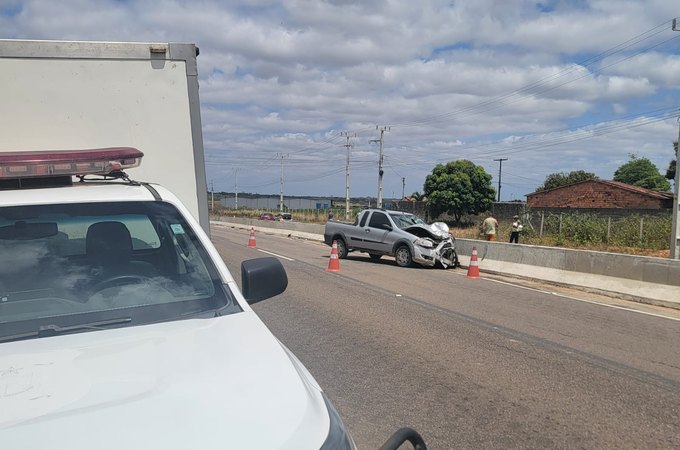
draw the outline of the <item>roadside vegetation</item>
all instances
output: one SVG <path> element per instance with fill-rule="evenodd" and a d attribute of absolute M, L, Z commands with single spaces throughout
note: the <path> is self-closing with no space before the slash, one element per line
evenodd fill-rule
<path fill-rule="evenodd" d="M 592 214 L 555 214 L 540 216 L 528 214 L 523 222 L 524 227 L 520 237 L 520 243 L 527 244 L 571 248 L 660 257 L 669 257 L 669 248 L 672 220 L 671 216 L 632 216 L 616 218 L 603 217 Z M 451 232 L 458 238 L 482 239 L 481 231 L 478 226 L 454 227 Z M 499 233 L 497 240 L 501 242 L 509 242 L 512 220 L 499 220 Z M 544 224 L 541 230 L 541 218 Z"/>
<path fill-rule="evenodd" d="M 520 243 L 660 257 L 669 257 L 669 250 L 672 219 L 670 214 L 653 216 L 604 217 L 600 215 L 577 213 L 545 214 L 528 211 L 523 214 L 522 221 L 524 228 L 520 235 Z M 481 167 L 467 160 L 457 160 L 442 164 L 437 164 L 426 178 L 423 193 L 414 192 L 411 198 L 426 202 L 425 220 L 432 222 L 434 217 L 448 224 L 455 238 L 482 239 L 481 224 L 486 212 L 492 208 L 496 193 L 492 183 L 492 176 Z M 614 180 L 637 186 L 664 191 L 670 188 L 668 181 L 675 177 L 676 161 L 671 160 L 665 178 L 648 159 L 631 154 L 628 162 L 619 167 L 614 175 Z M 348 218 L 344 208 L 309 210 L 287 210 L 296 222 L 324 224 L 332 213 L 334 220 L 353 222 L 363 205 L 354 204 Z M 572 172 L 550 174 L 537 190 L 551 189 L 581 181 L 597 178 L 594 173 L 577 170 Z M 252 210 L 215 210 L 214 214 L 226 215 L 256 219 L 263 213 L 274 213 L 278 211 Z M 499 222 L 498 242 L 509 242 L 512 219 L 497 218 Z"/>
<path fill-rule="evenodd" d="M 520 243 L 525 244 L 560 247 L 659 257 L 668 257 L 672 221 L 670 216 L 632 216 L 617 218 L 603 217 L 591 214 L 547 214 L 542 217 L 538 214 L 528 213 L 523 220 L 524 228 L 520 237 Z M 456 238 L 483 239 L 480 228 L 483 216 L 464 216 L 461 220 L 465 225 L 455 224 L 455 218 L 444 215 L 439 219 L 449 224 L 452 233 Z M 345 221 L 345 208 L 341 209 L 298 210 L 288 211 L 296 222 L 323 224 L 328 220 L 328 216 L 331 211 L 335 220 Z M 262 214 L 273 211 L 241 209 L 237 211 L 220 208 L 214 211 L 215 215 L 256 219 Z M 512 219 L 500 220 L 498 242 L 509 242 Z M 353 208 L 348 221 L 352 222 L 361 208 Z M 541 218 L 544 226 L 541 232 Z"/>

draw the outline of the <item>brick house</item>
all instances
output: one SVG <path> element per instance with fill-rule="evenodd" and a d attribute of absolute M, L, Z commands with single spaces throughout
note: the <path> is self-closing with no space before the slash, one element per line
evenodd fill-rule
<path fill-rule="evenodd" d="M 591 208 L 600 209 L 671 209 L 673 202 L 673 192 L 659 192 L 614 181 L 596 179 L 583 181 L 552 189 L 527 194 L 527 206 L 537 208 L 570 208 L 587 209 Z"/>

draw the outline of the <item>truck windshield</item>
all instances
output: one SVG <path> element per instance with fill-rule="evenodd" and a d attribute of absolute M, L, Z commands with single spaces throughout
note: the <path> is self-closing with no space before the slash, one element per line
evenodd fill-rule
<path fill-rule="evenodd" d="M 210 258 L 191 228 L 174 206 L 163 202 L 111 202 L 107 203 L 60 204 L 0 207 L 0 341 L 12 336 L 31 335 L 38 330 L 70 330 L 87 331 L 98 327 L 77 326 L 81 324 L 111 323 L 115 326 L 127 326 L 175 319 L 213 311 L 225 314 L 242 311 L 223 284 Z"/>
<path fill-rule="evenodd" d="M 427 225 L 427 223 L 419 217 L 413 214 L 393 213 L 390 215 L 396 226 L 402 229 L 407 228 L 411 226 L 419 224 L 422 225 Z"/>

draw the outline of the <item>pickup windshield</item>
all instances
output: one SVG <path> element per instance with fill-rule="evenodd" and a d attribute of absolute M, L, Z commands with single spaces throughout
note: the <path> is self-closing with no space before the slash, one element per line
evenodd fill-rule
<path fill-rule="evenodd" d="M 78 324 L 110 323 L 114 326 L 130 326 L 209 313 L 229 314 L 241 310 L 222 283 L 218 273 L 206 251 L 191 228 L 174 206 L 163 202 L 111 202 L 105 203 L 59 204 L 0 207 L 0 338 L 10 336 L 41 337 L 36 331 L 45 329 L 67 332 L 86 331 L 102 328 Z"/>
<path fill-rule="evenodd" d="M 407 228 L 411 226 L 419 224 L 423 225 L 427 225 L 426 222 L 416 215 L 413 214 L 395 213 L 390 214 L 390 215 L 395 225 L 401 229 Z"/>

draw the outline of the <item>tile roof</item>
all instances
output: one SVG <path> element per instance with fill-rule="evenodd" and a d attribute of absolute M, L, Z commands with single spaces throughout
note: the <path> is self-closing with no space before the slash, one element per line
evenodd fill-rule
<path fill-rule="evenodd" d="M 541 194 L 547 192 L 566 188 L 583 183 L 595 182 L 607 185 L 616 188 L 625 190 L 639 194 L 662 200 L 673 199 L 674 194 L 671 192 L 664 192 L 656 191 L 612 180 L 590 179 L 542 191 L 537 191 L 526 195 L 526 197 Z"/>

